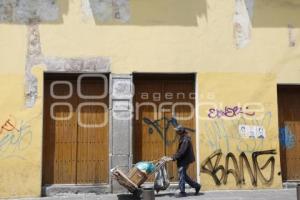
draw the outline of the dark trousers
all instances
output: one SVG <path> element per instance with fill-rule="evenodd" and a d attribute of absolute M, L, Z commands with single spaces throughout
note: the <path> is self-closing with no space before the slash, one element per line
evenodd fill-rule
<path fill-rule="evenodd" d="M 179 186 L 180 192 L 184 193 L 185 191 L 185 183 L 187 183 L 193 188 L 197 188 L 201 186 L 196 182 L 191 179 L 187 174 L 187 172 L 188 166 L 181 166 L 178 168 L 179 178 Z"/>

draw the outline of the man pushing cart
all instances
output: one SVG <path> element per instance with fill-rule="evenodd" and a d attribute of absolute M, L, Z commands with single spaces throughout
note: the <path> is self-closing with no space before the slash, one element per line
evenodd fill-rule
<path fill-rule="evenodd" d="M 191 179 L 187 174 L 187 170 L 189 165 L 195 161 L 195 158 L 192 145 L 190 136 L 188 136 L 186 129 L 179 125 L 175 129 L 177 134 L 180 136 L 178 148 L 176 153 L 171 157 L 162 157 L 159 161 L 145 162 L 137 163 L 129 172 L 128 174 L 124 174 L 122 171 L 117 168 L 111 169 L 113 178 L 117 180 L 119 184 L 128 189 L 128 191 L 136 195 L 140 195 L 141 191 L 141 185 L 151 176 L 155 173 L 157 173 L 163 168 L 165 168 L 166 163 L 170 161 L 177 161 L 177 164 L 179 176 L 179 185 L 180 193 L 175 196 L 178 197 L 186 197 L 185 188 L 185 183 L 188 183 L 191 187 L 195 189 L 195 195 L 197 195 L 201 189 L 201 185 Z M 166 189 L 169 185 L 167 183 L 167 187 L 163 188 Z"/>

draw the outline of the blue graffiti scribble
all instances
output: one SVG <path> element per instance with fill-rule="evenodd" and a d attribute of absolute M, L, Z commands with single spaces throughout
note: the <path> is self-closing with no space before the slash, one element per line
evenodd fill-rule
<path fill-rule="evenodd" d="M 0 138 L 0 159 L 3 159 L 13 157 L 19 158 L 25 160 L 25 158 L 19 155 L 18 154 L 18 153 L 23 151 L 28 148 L 31 144 L 32 140 L 32 134 L 31 127 L 28 122 L 21 121 L 18 127 L 19 128 L 17 128 L 13 126 L 14 128 L 10 130 L 3 131 Z"/>
<path fill-rule="evenodd" d="M 252 153 L 259 150 L 263 149 L 264 143 L 264 138 L 255 139 L 250 143 L 241 136 L 238 128 L 240 124 L 246 124 L 254 126 L 262 126 L 267 130 L 270 128 L 272 119 L 272 113 L 267 111 L 262 119 L 258 119 L 254 116 L 250 122 L 243 117 L 239 118 L 238 120 L 234 120 L 226 121 L 223 119 L 216 119 L 212 121 L 206 121 L 203 128 L 206 133 L 204 136 L 205 137 L 205 141 L 212 149 L 216 150 L 222 147 L 222 151 L 227 153 L 233 151 L 248 153 Z M 230 140 L 237 140 L 236 145 L 230 145 Z"/>
<path fill-rule="evenodd" d="M 283 148 L 290 149 L 292 149 L 295 145 L 295 137 L 293 133 L 292 133 L 288 127 L 284 127 L 279 129 L 279 136 L 280 144 L 281 144 Z"/>

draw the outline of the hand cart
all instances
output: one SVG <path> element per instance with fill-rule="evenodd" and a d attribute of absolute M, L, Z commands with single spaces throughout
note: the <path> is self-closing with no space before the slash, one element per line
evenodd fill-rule
<path fill-rule="evenodd" d="M 131 193 L 137 196 L 141 195 L 142 190 L 141 189 L 141 185 L 147 181 L 149 177 L 150 177 L 161 169 L 161 167 L 165 166 L 168 161 L 170 161 L 167 157 L 163 157 L 159 160 L 153 161 L 152 162 L 155 166 L 155 170 L 149 174 L 147 174 L 135 167 L 131 168 L 127 174 L 123 173 L 121 170 L 116 167 L 111 170 L 113 178 L 118 181 L 118 183 L 124 187 Z"/>

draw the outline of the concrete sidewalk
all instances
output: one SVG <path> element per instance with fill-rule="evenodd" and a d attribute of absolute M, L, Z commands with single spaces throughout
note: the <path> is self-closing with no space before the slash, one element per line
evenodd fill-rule
<path fill-rule="evenodd" d="M 195 196 L 191 193 L 188 197 L 182 198 L 180 199 L 187 200 L 296 200 L 296 189 L 284 189 L 280 190 L 266 190 L 244 191 L 222 191 L 204 192 L 197 196 Z M 53 197 L 35 198 L 27 198 L 22 200 L 26 200 L 32 199 L 37 200 L 93 200 L 134 200 L 133 196 L 129 194 L 106 194 L 102 195 L 86 194 L 81 194 L 75 195 L 65 194 L 67 195 Z M 164 193 L 156 195 L 156 200 L 169 200 L 174 199 L 174 193 Z"/>

